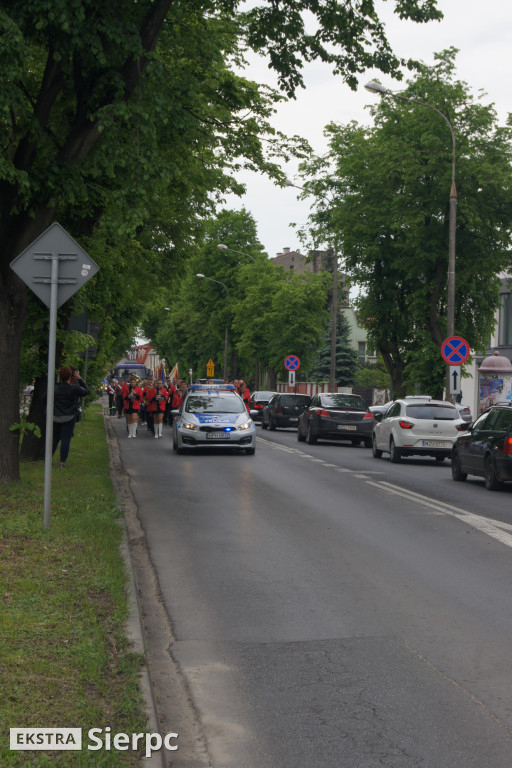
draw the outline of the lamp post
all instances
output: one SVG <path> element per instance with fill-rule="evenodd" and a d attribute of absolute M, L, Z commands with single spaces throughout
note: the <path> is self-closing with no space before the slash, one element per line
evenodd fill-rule
<path fill-rule="evenodd" d="M 256 263 L 256 261 L 250 254 L 233 249 L 224 244 L 220 243 L 219 243 L 217 247 L 221 250 L 224 251 L 228 251 L 242 255 L 246 256 L 247 257 L 252 261 Z"/>
<path fill-rule="evenodd" d="M 227 369 L 228 347 L 228 325 L 226 322 L 225 328 L 224 351 L 224 365 L 223 378 L 226 379 L 227 377 Z M 226 291 L 228 301 L 228 305 L 230 300 L 229 295 L 229 291 L 226 285 L 222 282 L 205 276 L 204 274 L 199 273 L 195 276 L 201 279 L 205 279 L 212 282 L 217 283 L 223 286 Z"/>
<path fill-rule="evenodd" d="M 329 387 L 331 392 L 336 391 L 337 382 L 336 381 L 336 357 L 337 335 L 338 292 L 338 269 L 337 258 L 334 253 L 334 250 L 329 246 L 328 250 L 333 259 L 332 274 L 332 292 L 331 315 L 331 338 L 330 361 L 330 380 Z M 294 187 L 304 191 L 304 188 L 295 184 L 287 178 L 284 184 L 288 187 Z"/>
<path fill-rule="evenodd" d="M 447 288 L 447 338 L 455 335 L 455 282 L 456 260 L 456 232 L 457 196 L 455 179 L 456 175 L 456 141 L 453 127 L 446 115 L 435 107 L 429 104 L 391 91 L 375 81 L 370 81 L 364 86 L 368 91 L 382 95 L 389 95 L 395 98 L 425 107 L 439 115 L 445 122 L 449 128 L 452 141 L 452 172 L 449 202 L 449 236 L 448 259 Z M 446 377 L 446 396 L 449 400 L 450 384 L 450 375 L 451 367 L 447 364 Z"/>

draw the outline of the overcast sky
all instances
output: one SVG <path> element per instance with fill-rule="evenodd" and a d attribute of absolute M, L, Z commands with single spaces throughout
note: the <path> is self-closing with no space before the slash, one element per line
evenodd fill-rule
<path fill-rule="evenodd" d="M 433 54 L 452 46 L 460 50 L 457 59 L 457 78 L 469 83 L 474 94 L 485 91 L 484 103 L 494 103 L 500 120 L 504 122 L 512 106 L 512 89 L 510 84 L 512 15 L 512 0 L 437 0 L 445 17 L 443 21 L 424 24 L 401 21 L 391 12 L 395 2 L 377 0 L 377 5 L 386 24 L 388 38 L 395 53 L 400 57 L 421 59 L 428 64 L 433 64 Z M 368 80 L 376 78 L 391 89 L 397 90 L 404 86 L 376 71 L 369 71 L 360 77 L 360 88 L 355 93 L 330 73 L 328 65 L 312 64 L 305 68 L 306 90 L 299 90 L 295 101 L 280 105 L 273 121 L 274 126 L 288 135 L 299 134 L 307 138 L 316 154 L 322 154 L 328 149 L 323 133 L 324 126 L 332 121 L 344 124 L 352 120 L 369 124 L 371 119 L 365 105 L 371 105 L 378 97 L 371 94 L 362 87 Z M 245 207 L 256 219 L 259 238 L 271 258 L 287 246 L 294 250 L 302 250 L 291 221 L 300 226 L 306 222 L 309 210 L 307 202 L 297 200 L 298 191 L 291 188 L 281 189 L 263 176 L 249 172 L 239 177 L 248 185 L 244 198 L 228 197 L 224 207 L 238 209 Z M 277 84 L 264 59 L 253 59 L 245 75 L 256 81 Z M 284 167 L 287 176 L 299 183 L 296 162 Z"/>

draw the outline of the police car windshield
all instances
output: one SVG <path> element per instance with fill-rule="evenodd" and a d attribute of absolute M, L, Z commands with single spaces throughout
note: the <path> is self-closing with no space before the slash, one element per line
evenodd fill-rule
<path fill-rule="evenodd" d="M 243 413 L 246 409 L 244 403 L 237 395 L 233 394 L 216 393 L 214 394 L 199 393 L 188 396 L 185 405 L 185 411 L 189 413 Z"/>

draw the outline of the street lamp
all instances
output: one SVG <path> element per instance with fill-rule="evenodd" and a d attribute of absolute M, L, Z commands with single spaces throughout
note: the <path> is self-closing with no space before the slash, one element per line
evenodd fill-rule
<path fill-rule="evenodd" d="M 332 295 L 331 318 L 331 339 L 330 362 L 330 380 L 329 387 L 332 392 L 336 391 L 336 357 L 337 335 L 337 318 L 338 308 L 337 304 L 338 294 L 338 269 L 337 258 L 334 253 L 333 249 L 329 245 L 329 250 L 332 251 L 333 262 L 332 275 Z M 285 182 L 286 187 L 293 187 L 305 191 L 303 187 L 295 184 L 288 177 Z"/>
<path fill-rule="evenodd" d="M 228 347 L 228 325 L 226 321 L 225 329 L 224 352 L 224 365 L 223 378 L 226 379 L 227 377 L 227 369 Z M 195 276 L 201 279 L 205 279 L 212 282 L 217 283 L 223 286 L 226 291 L 228 301 L 228 305 L 230 302 L 229 291 L 226 285 L 221 281 L 210 278 L 205 276 L 204 274 L 199 273 Z"/>
<path fill-rule="evenodd" d="M 250 254 L 233 249 L 224 244 L 221 243 L 217 246 L 220 250 L 225 251 L 231 251 L 231 252 L 246 256 L 254 262 L 256 262 L 256 261 Z"/>
<path fill-rule="evenodd" d="M 364 87 L 372 93 L 377 93 L 382 96 L 389 95 L 395 98 L 425 107 L 439 115 L 449 127 L 452 143 L 452 173 L 449 203 L 449 241 L 447 287 L 447 337 L 453 336 L 455 332 L 455 281 L 456 259 L 456 232 L 457 198 L 455 179 L 456 157 L 456 141 L 453 127 L 446 115 L 435 107 L 427 103 L 391 91 L 376 81 L 370 81 Z M 450 366 L 447 364 L 446 379 L 446 396 L 449 400 L 450 384 Z"/>

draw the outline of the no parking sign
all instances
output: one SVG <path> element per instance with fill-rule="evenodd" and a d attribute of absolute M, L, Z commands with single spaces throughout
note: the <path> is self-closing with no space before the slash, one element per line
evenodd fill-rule
<path fill-rule="evenodd" d="M 300 366 L 300 359 L 295 355 L 289 355 L 284 361 L 285 368 L 289 371 L 296 371 Z"/>

